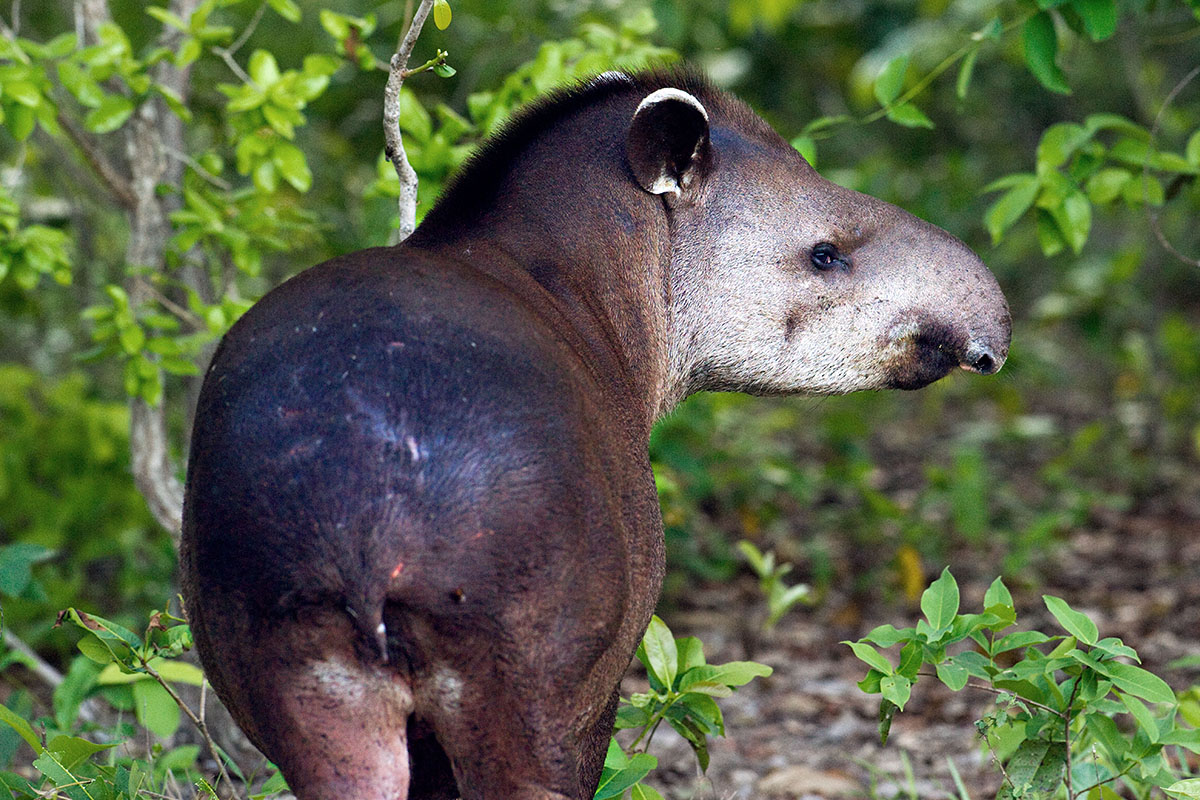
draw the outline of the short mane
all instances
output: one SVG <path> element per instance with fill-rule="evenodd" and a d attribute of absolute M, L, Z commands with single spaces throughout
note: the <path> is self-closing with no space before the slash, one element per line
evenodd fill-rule
<path fill-rule="evenodd" d="M 430 228 L 460 224 L 491 203 L 515 161 L 526 148 L 559 120 L 566 118 L 586 107 L 623 94 L 645 95 L 664 87 L 678 88 L 697 96 L 703 103 L 735 108 L 746 108 L 740 101 L 714 87 L 704 75 L 693 69 L 684 67 L 655 69 L 631 73 L 609 72 L 559 88 L 516 110 L 498 130 L 487 138 L 450 179 L 422 224 Z"/>

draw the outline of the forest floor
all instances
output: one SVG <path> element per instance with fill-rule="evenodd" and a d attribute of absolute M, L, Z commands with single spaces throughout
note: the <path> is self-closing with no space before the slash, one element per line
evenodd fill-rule
<path fill-rule="evenodd" d="M 867 669 L 839 641 L 860 638 L 878 624 L 914 625 L 920 610 L 859 608 L 848 596 L 829 595 L 818 608 L 797 608 L 784 617 L 770 635 L 748 645 L 747 622 L 758 613 L 745 604 L 754 593 L 736 585 L 702 589 L 689 595 L 688 604 L 664 615 L 676 636 L 697 635 L 705 642 L 709 663 L 752 658 L 775 668 L 770 678 L 756 680 L 722 702 L 728 736 L 710 743 L 711 764 L 703 777 L 685 741 L 663 725 L 651 746 L 660 766 L 648 781 L 672 800 L 747 800 L 751 798 L 899 798 L 929 800 L 959 796 L 947 762 L 952 760 L 972 800 L 993 798 L 1002 780 L 973 724 L 993 706 L 993 695 L 967 689 L 955 694 L 931 678 L 918 682 L 906 710 L 896 716 L 887 745 L 880 745 L 877 730 L 878 696 L 866 696 L 855 686 Z M 1102 636 L 1117 636 L 1138 651 L 1145 667 L 1165 678 L 1177 691 L 1200 683 L 1200 669 L 1166 669 L 1171 660 L 1200 654 L 1200 494 L 1095 520 L 1042 560 L 1036 569 L 1040 583 L 1033 589 L 1010 585 L 1016 602 L 1019 628 L 1059 632 L 1038 595 L 1058 595 L 1097 621 Z M 963 612 L 981 610 L 983 594 L 999 568 L 976 557 L 973 563 L 950 564 L 960 584 Z M 645 691 L 644 680 L 631 673 L 623 692 Z"/>

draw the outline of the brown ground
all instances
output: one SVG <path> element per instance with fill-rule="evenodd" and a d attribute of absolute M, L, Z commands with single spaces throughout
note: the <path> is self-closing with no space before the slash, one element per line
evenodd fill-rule
<path fill-rule="evenodd" d="M 888 745 L 880 746 L 876 731 L 877 698 L 866 696 L 854 685 L 866 671 L 839 640 L 859 638 L 876 625 L 889 622 L 900 628 L 915 623 L 919 612 L 854 608 L 847 598 L 833 596 L 816 609 L 794 609 L 752 655 L 776 670 L 722 701 L 729 737 L 712 743 L 710 769 L 702 778 L 686 743 L 671 730 L 660 729 L 650 750 L 660 758 L 660 769 L 649 782 L 670 798 L 716 800 L 817 797 L 906 797 L 913 791 L 922 800 L 956 796 L 947 761 L 952 759 L 973 800 L 992 798 L 1001 780 L 972 724 L 989 708 L 991 696 L 968 689 L 956 694 L 930 679 L 920 681 L 906 710 L 897 716 Z M 1145 667 L 1164 677 L 1176 690 L 1200 683 L 1200 669 L 1165 669 L 1174 658 L 1200 654 L 1200 510 L 1190 501 L 1161 512 L 1143 508 L 1139 514 L 1098 521 L 1048 557 L 1041 569 L 1043 583 L 1031 592 L 1014 588 L 1020 628 L 1057 632 L 1039 594 L 1059 595 L 1094 619 L 1104 636 L 1118 636 L 1140 653 Z M 745 605 L 746 588 L 726 586 L 697 592 L 692 606 L 666 615 L 676 635 L 700 635 L 711 663 L 747 658 L 743 621 L 756 613 Z M 983 564 L 950 564 L 960 581 L 964 611 L 976 611 L 993 573 Z M 642 682 L 632 674 L 626 681 L 625 692 L 644 690 Z M 862 621 L 853 628 L 837 621 L 859 615 Z M 906 777 L 906 762 L 911 765 L 912 779 Z"/>

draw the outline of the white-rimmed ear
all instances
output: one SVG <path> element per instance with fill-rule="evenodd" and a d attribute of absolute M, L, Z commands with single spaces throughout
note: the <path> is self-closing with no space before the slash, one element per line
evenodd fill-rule
<path fill-rule="evenodd" d="M 654 91 L 642 100 L 633 116 L 628 133 L 626 146 L 627 158 L 637 181 L 642 188 L 654 194 L 667 194 L 679 199 L 693 186 L 702 168 L 709 138 L 708 115 L 703 105 L 691 94 L 676 88 L 665 88 Z"/>

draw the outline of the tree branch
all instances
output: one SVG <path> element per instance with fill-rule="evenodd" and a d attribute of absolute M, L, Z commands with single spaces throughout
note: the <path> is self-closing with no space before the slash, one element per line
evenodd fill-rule
<path fill-rule="evenodd" d="M 157 192 L 160 183 L 179 184 L 184 168 L 180 161 L 169 157 L 169 151 L 183 152 L 185 148 L 183 124 L 168 112 L 160 98 L 154 98 L 141 103 L 125 130 L 126 153 L 131 173 L 130 187 L 134 200 L 130 213 L 130 237 L 126 250 L 126 263 L 132 268 L 147 267 L 160 272 L 164 267 L 163 255 L 170 232 L 168 199 Z M 183 487 L 176 474 L 169 450 L 164 401 L 153 407 L 140 397 L 131 399 L 131 462 L 135 483 L 156 520 L 170 532 L 177 546 L 181 534 Z M 158 65 L 154 79 L 170 88 L 186 102 L 188 91 L 189 69 L 179 70 L 165 61 Z M 131 274 L 125 282 L 131 305 L 136 308 L 153 298 L 153 286 L 139 276 Z M 171 0 L 170 10 L 182 19 L 189 19 L 198 5 L 198 0 Z M 167 28 L 160 39 L 168 48 L 179 37 L 179 32 Z"/>
<path fill-rule="evenodd" d="M 72 120 L 60 111 L 56 119 L 93 171 L 111 192 L 122 207 L 127 210 L 132 210 L 136 203 L 128 178 L 108 159 L 103 150 L 99 148 L 94 140 Z"/>
<path fill-rule="evenodd" d="M 421 0 L 407 32 L 390 61 L 389 75 L 384 96 L 383 120 L 385 139 L 385 156 L 392 162 L 400 183 L 400 192 L 398 202 L 400 220 L 399 239 L 404 240 L 414 231 L 415 224 L 418 178 L 407 158 L 399 125 L 399 99 L 401 87 L 406 76 L 406 67 L 422 28 L 433 6 L 433 0 Z"/>

